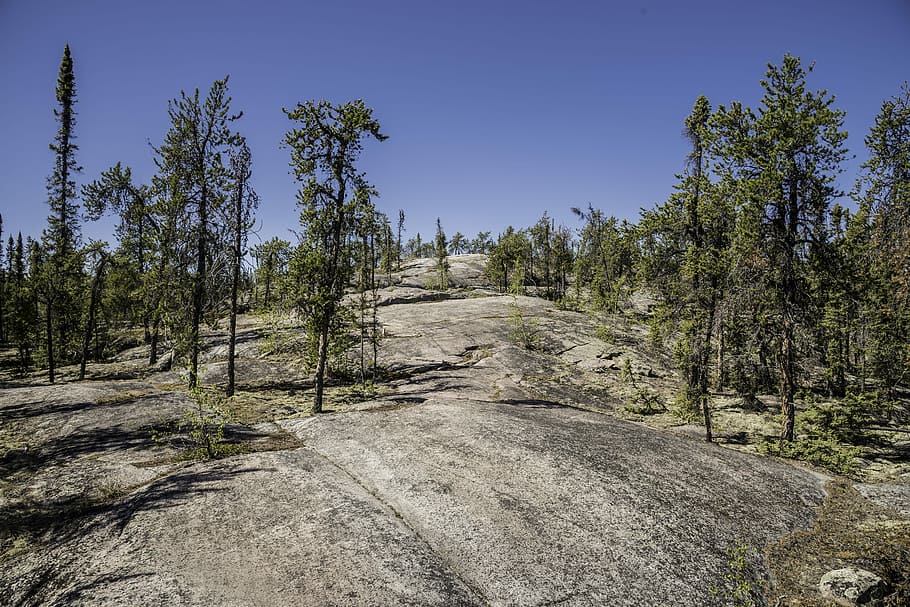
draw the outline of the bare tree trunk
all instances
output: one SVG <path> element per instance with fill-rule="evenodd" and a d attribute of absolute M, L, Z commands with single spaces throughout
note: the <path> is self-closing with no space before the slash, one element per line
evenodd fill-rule
<path fill-rule="evenodd" d="M 193 308 L 191 334 L 191 354 L 189 380 L 189 388 L 195 388 L 198 384 L 198 366 L 200 347 L 200 329 L 205 290 L 206 270 L 206 235 L 208 231 L 207 220 L 207 193 L 206 188 L 203 184 L 198 210 L 199 220 L 197 242 L 197 269 L 194 282 L 193 297 Z"/>
<path fill-rule="evenodd" d="M 794 440 L 795 414 L 794 394 L 795 390 L 795 372 L 793 328 L 788 318 L 785 322 L 781 346 L 781 372 L 780 385 L 781 407 L 783 421 L 780 439 L 781 443 Z"/>
<path fill-rule="evenodd" d="M 53 330 L 52 305 L 48 302 L 45 307 L 46 341 L 48 360 L 48 373 L 49 381 L 52 385 L 55 381 L 55 367 L 53 343 Z"/>
<path fill-rule="evenodd" d="M 717 391 L 721 391 L 726 383 L 724 368 L 725 344 L 723 326 L 723 313 L 720 311 L 717 324 L 718 326 L 717 364 L 717 371 L 715 388 Z"/>
<path fill-rule="evenodd" d="M 315 393 L 314 402 L 311 411 L 314 414 L 320 414 L 323 410 L 324 378 L 325 374 L 328 348 L 328 341 L 329 323 L 324 322 L 322 326 L 318 337 L 317 364 L 315 375 Z"/>
<path fill-rule="evenodd" d="M 238 295 L 240 279 L 240 268 L 242 260 L 243 233 L 244 229 L 243 204 L 243 194 L 246 183 L 246 165 L 241 168 L 240 177 L 234 202 L 234 233 L 231 296 L 230 328 L 227 369 L 228 381 L 226 394 L 229 398 L 235 394 L 235 359 L 236 337 L 236 326 L 238 306 Z"/>
<path fill-rule="evenodd" d="M 158 357 L 158 350 L 159 332 L 160 320 L 156 314 L 152 324 L 152 328 L 150 342 L 150 350 L 149 365 L 151 366 L 157 363 Z"/>

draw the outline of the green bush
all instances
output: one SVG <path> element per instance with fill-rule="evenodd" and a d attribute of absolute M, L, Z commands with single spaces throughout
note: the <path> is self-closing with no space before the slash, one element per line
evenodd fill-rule
<path fill-rule="evenodd" d="M 542 346 L 537 323 L 534 319 L 529 319 L 525 316 L 524 312 L 515 300 L 509 304 L 509 321 L 512 328 L 510 335 L 511 339 L 518 345 L 523 348 L 529 350 L 538 350 Z"/>

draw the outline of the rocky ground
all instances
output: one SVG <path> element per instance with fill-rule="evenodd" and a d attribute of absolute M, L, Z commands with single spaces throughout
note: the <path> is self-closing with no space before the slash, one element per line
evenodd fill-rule
<path fill-rule="evenodd" d="M 502 296 L 484 289 L 479 256 L 452 257 L 453 288 L 445 293 L 424 289 L 433 278 L 429 260 L 409 264 L 379 293 L 380 377 L 364 390 L 340 381 L 330 387 L 328 414 L 309 416 L 313 382 L 304 369 L 299 330 L 292 318 L 243 317 L 240 327 L 237 397 L 219 407 L 229 417 L 220 459 L 202 460 L 189 432 L 196 403 L 184 390 L 181 370 L 149 370 L 144 346 L 123 351 L 113 362 L 90 366 L 90 380 L 75 383 L 68 368 L 54 387 L 38 375 L 0 383 L 0 604 L 224 605 L 729 605 L 749 599 L 781 605 L 827 605 L 816 588 L 823 573 L 848 566 L 865 568 L 894 583 L 910 576 L 910 480 L 906 461 L 892 455 L 858 482 L 760 455 L 741 436 L 773 424 L 773 410 L 743 412 L 731 396 L 718 398 L 721 445 L 701 441 L 701 430 L 674 417 L 668 404 L 678 382 L 666 354 L 648 344 L 644 300 L 628 315 L 598 318 L 558 308 L 539 298 Z M 208 335 L 203 382 L 217 386 L 224 381 L 226 346 L 222 330 Z"/>

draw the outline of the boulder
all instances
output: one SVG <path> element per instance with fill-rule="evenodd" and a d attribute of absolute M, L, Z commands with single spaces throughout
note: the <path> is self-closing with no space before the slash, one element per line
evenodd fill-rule
<path fill-rule="evenodd" d="M 864 606 L 875 607 L 883 604 L 883 600 L 888 593 L 887 583 L 880 577 L 868 571 L 851 567 L 830 571 L 823 575 L 819 583 L 819 589 L 823 597 L 846 607 Z"/>

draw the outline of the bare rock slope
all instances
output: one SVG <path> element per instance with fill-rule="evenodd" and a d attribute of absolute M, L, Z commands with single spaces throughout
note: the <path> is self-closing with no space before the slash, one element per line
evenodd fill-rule
<path fill-rule="evenodd" d="M 407 301 L 407 287 L 383 293 L 381 361 L 392 377 L 373 399 L 317 417 L 290 415 L 253 425 L 230 425 L 227 435 L 253 447 L 217 461 L 186 463 L 174 457 L 180 447 L 152 440 L 180 418 L 190 399 L 172 384 L 176 374 L 152 373 L 139 380 L 103 380 L 47 386 L 40 382 L 8 384 L 0 392 L 0 412 L 5 448 L 0 461 L 0 511 L 3 546 L 0 603 L 12 605 L 557 605 L 722 605 L 731 546 L 762 547 L 790 532 L 810 526 L 823 496 L 820 478 L 802 469 L 660 431 L 598 412 L 620 405 L 627 396 L 617 362 L 635 349 L 619 335 L 597 337 L 594 321 L 537 299 L 464 292 L 454 299 Z M 627 368 L 656 382 L 674 380 L 653 354 L 638 351 Z M 240 369 L 262 369 L 270 360 L 248 349 Z M 763 562 L 752 560 L 745 571 L 756 587 L 766 574 Z M 516 327 L 539 335 L 530 350 L 515 344 Z M 246 376 L 240 386 L 262 391 L 262 380 Z M 262 337 L 251 329 L 250 343 Z"/>

